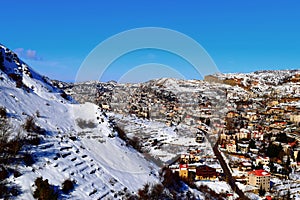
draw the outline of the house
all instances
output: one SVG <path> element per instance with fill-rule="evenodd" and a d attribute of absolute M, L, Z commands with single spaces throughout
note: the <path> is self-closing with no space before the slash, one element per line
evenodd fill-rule
<path fill-rule="evenodd" d="M 271 174 L 262 169 L 258 170 L 255 170 L 248 172 L 248 184 L 257 187 L 259 189 L 261 188 L 265 190 L 265 191 L 269 191 L 270 189 L 270 182 Z"/>
<path fill-rule="evenodd" d="M 184 163 L 189 163 L 190 157 L 188 154 L 182 154 L 180 157 L 180 161 Z"/>
<path fill-rule="evenodd" d="M 228 153 L 236 153 L 236 145 L 234 144 L 226 144 L 226 149 Z"/>
<path fill-rule="evenodd" d="M 259 150 L 257 149 L 251 149 L 250 147 L 249 151 L 254 154 L 258 154 L 259 152 Z"/>
<path fill-rule="evenodd" d="M 245 154 L 248 153 L 249 148 L 249 144 L 238 143 L 237 146 L 238 144 L 238 149 L 240 149 L 241 153 Z"/>
<path fill-rule="evenodd" d="M 255 163 L 256 161 L 256 165 L 259 165 L 260 162 L 262 165 L 268 166 L 270 162 L 270 161 L 269 157 L 263 157 L 259 156 L 257 157 Z"/>
<path fill-rule="evenodd" d="M 252 170 L 252 164 L 249 162 L 242 162 L 240 165 L 240 170 L 245 171 L 243 172 L 248 171 Z"/>
<path fill-rule="evenodd" d="M 185 179 L 189 178 L 188 177 L 188 173 L 189 175 L 188 170 L 188 164 L 180 164 L 179 167 L 179 177 Z"/>
<path fill-rule="evenodd" d="M 300 115 L 290 115 L 290 121 L 294 122 L 295 123 L 300 123 Z"/>
<path fill-rule="evenodd" d="M 257 140 L 263 140 L 263 134 L 264 136 L 263 132 L 255 131 L 254 130 L 251 134 L 251 138 Z"/>
<path fill-rule="evenodd" d="M 101 105 L 102 108 L 106 110 L 110 110 L 110 106 L 107 104 L 105 103 Z"/>
<path fill-rule="evenodd" d="M 235 111 L 229 111 L 227 114 L 227 118 L 232 118 L 240 116 L 239 115 L 239 113 Z"/>
<path fill-rule="evenodd" d="M 203 143 L 204 141 L 205 135 L 204 137 L 201 133 L 197 133 L 196 136 L 195 142 L 196 141 L 198 143 Z"/>
<path fill-rule="evenodd" d="M 249 130 L 245 129 L 241 129 L 239 133 L 238 131 L 237 135 L 236 133 L 237 137 L 238 140 L 245 139 L 250 139 L 251 135 Z"/>
<path fill-rule="evenodd" d="M 218 174 L 216 171 L 216 169 L 208 166 L 206 165 L 201 165 L 203 166 L 198 166 L 196 169 L 196 175 L 195 179 L 198 180 L 215 180 L 217 178 Z"/>

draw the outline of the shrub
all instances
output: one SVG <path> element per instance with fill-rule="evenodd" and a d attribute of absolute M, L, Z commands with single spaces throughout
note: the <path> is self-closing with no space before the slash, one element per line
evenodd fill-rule
<path fill-rule="evenodd" d="M 0 182 L 0 198 L 3 199 L 16 199 L 12 197 L 14 197 L 20 194 L 20 192 L 21 192 L 19 187 L 11 183 L 7 184 L 9 183 Z"/>
<path fill-rule="evenodd" d="M 36 117 L 39 117 L 37 118 L 41 117 L 39 110 L 37 110 L 36 113 Z"/>
<path fill-rule="evenodd" d="M 2 181 L 6 179 L 7 177 L 8 179 L 9 174 L 8 170 L 3 166 L 1 166 L 0 169 L 0 181 Z"/>
<path fill-rule="evenodd" d="M 11 133 L 11 128 L 6 119 L 0 119 L 0 146 L 3 145 L 8 142 L 8 139 Z M 0 148 L 1 150 L 1 146 Z"/>
<path fill-rule="evenodd" d="M 34 132 L 33 130 L 37 129 L 36 128 L 35 122 L 35 118 L 33 116 L 29 116 L 28 118 L 27 116 L 25 123 L 23 125 L 24 130 L 26 130 L 28 132 Z"/>
<path fill-rule="evenodd" d="M 266 192 L 262 187 L 262 185 L 259 190 L 259 196 L 264 196 Z"/>
<path fill-rule="evenodd" d="M 11 79 L 15 81 L 17 89 L 18 88 L 22 88 L 23 84 L 22 80 L 22 76 L 21 76 L 18 74 L 12 74 L 14 73 L 8 75 Z"/>
<path fill-rule="evenodd" d="M 11 137 L 12 129 L 10 125 L 7 120 L 1 119 L 0 120 L 0 163 L 3 164 L 10 164 L 17 159 L 16 156 L 24 145 L 24 141 L 19 134 L 14 137 L 13 139 L 8 139 Z"/>
<path fill-rule="evenodd" d="M 148 200 L 157 199 L 168 199 L 169 197 L 166 191 L 165 190 L 164 186 L 161 184 L 155 184 L 151 186 L 147 183 L 148 184 L 145 184 L 143 188 L 139 190 L 138 191 L 138 199 Z"/>
<path fill-rule="evenodd" d="M 90 120 L 91 121 L 89 121 L 82 119 L 78 118 L 80 119 L 76 119 L 76 122 L 78 126 L 82 129 L 89 128 L 95 128 L 96 126 L 96 124 Z"/>
<path fill-rule="evenodd" d="M 2 118 L 6 118 L 7 116 L 7 112 L 5 108 L 4 107 L 0 107 L 0 117 Z"/>
<path fill-rule="evenodd" d="M 32 116 L 28 116 L 30 117 L 27 117 L 25 122 L 22 126 L 25 131 L 30 132 L 38 133 L 43 134 L 45 133 L 45 130 L 40 127 L 36 125 L 35 120 L 36 119 Z"/>
<path fill-rule="evenodd" d="M 34 198 L 38 199 L 39 200 L 54 200 L 58 199 L 58 193 L 59 192 L 55 191 L 54 186 L 49 184 L 48 181 L 48 179 L 44 180 L 42 179 L 44 178 L 40 177 L 36 179 L 35 182 L 36 187 L 37 187 L 33 194 Z"/>
<path fill-rule="evenodd" d="M 71 192 L 74 188 L 75 182 L 69 179 L 68 179 L 64 181 L 62 185 L 62 189 L 63 193 L 67 194 Z"/>
<path fill-rule="evenodd" d="M 34 159 L 32 155 L 28 153 L 24 153 L 23 158 L 24 164 L 27 166 L 32 166 L 30 165 L 34 164 L 35 160 L 34 162 Z"/>
<path fill-rule="evenodd" d="M 36 135 L 30 137 L 25 141 L 29 144 L 32 145 L 36 145 L 36 146 L 40 144 L 41 144 L 41 138 Z"/>
<path fill-rule="evenodd" d="M 66 100 L 69 100 L 69 98 L 67 94 L 63 91 L 61 91 L 63 92 L 59 95 Z"/>

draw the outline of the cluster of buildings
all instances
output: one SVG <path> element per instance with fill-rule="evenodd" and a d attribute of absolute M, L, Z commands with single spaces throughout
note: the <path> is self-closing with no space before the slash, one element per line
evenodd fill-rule
<path fill-rule="evenodd" d="M 221 178 L 223 174 L 223 170 L 221 166 L 215 156 L 203 154 L 203 150 L 199 149 L 189 149 L 186 154 L 181 154 L 178 157 L 173 163 L 169 163 L 169 168 L 173 170 L 173 172 L 174 172 L 178 173 L 179 177 L 185 180 L 201 181 L 205 180 L 216 181 L 220 179 L 218 178 Z"/>
<path fill-rule="evenodd" d="M 300 71 L 273 71 L 256 72 L 248 74 L 218 74 L 205 77 L 205 81 L 192 80 L 188 81 L 168 79 L 161 79 L 138 84 L 94 83 L 93 89 L 88 89 L 91 84 L 73 86 L 68 93 L 77 93 L 81 91 L 84 95 L 77 98 L 97 102 L 103 109 L 124 115 L 134 115 L 140 118 L 145 118 L 165 123 L 169 126 L 175 126 L 181 124 L 198 129 L 201 133 L 193 136 L 196 142 L 200 144 L 205 142 L 205 136 L 212 143 L 211 135 L 217 136 L 216 141 L 220 150 L 228 157 L 228 163 L 235 179 L 243 184 L 253 186 L 256 192 L 261 189 L 271 192 L 272 177 L 282 177 L 284 173 L 288 173 L 299 170 L 300 152 Z M 208 158 L 194 151 L 189 151 L 185 154 L 179 154 L 176 163 L 171 164 L 170 168 L 178 172 L 182 178 L 191 178 L 195 180 L 215 180 L 222 179 L 223 172 L 216 158 Z"/>
<path fill-rule="evenodd" d="M 300 157 L 299 153 L 300 149 L 299 136 L 300 130 L 299 126 L 300 112 L 300 83 L 299 74 L 290 76 L 284 71 L 285 77 L 281 79 L 275 76 L 271 77 L 266 77 L 263 81 L 251 75 L 251 81 L 244 75 L 217 77 L 212 76 L 208 78 L 211 81 L 219 80 L 236 87 L 242 85 L 247 94 L 243 93 L 229 91 L 227 98 L 228 102 L 228 111 L 225 117 L 225 126 L 219 138 L 219 147 L 226 155 L 229 159 L 228 163 L 233 171 L 233 174 L 237 181 L 247 185 L 254 186 L 253 192 L 257 192 L 262 189 L 272 194 L 271 185 L 275 184 L 271 178 L 277 179 L 288 178 L 290 173 L 300 171 Z M 268 84 L 263 84 L 262 81 L 269 82 Z M 280 80 L 274 80 L 275 77 Z"/>

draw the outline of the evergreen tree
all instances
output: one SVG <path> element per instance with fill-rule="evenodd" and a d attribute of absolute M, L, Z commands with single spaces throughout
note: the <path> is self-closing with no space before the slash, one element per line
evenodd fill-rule
<path fill-rule="evenodd" d="M 265 189 L 262 188 L 262 186 L 261 184 L 259 191 L 259 196 L 264 196 L 266 192 Z"/>

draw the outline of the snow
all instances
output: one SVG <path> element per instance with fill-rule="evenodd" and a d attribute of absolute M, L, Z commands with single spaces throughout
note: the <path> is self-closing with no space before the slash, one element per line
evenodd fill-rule
<path fill-rule="evenodd" d="M 30 153 L 36 158 L 36 162 L 31 166 L 27 167 L 23 165 L 19 165 L 19 170 L 22 174 L 19 178 L 9 177 L 13 182 L 21 186 L 22 194 L 17 198 L 24 199 L 33 199 L 34 181 L 37 177 L 42 177 L 49 180 L 49 183 L 59 187 L 67 179 L 72 179 L 76 181 L 76 186 L 70 197 L 72 199 L 88 199 L 111 198 L 117 193 L 122 191 L 135 192 L 146 183 L 155 183 L 159 181 L 158 176 L 159 167 L 145 159 L 143 155 L 131 148 L 126 146 L 119 138 L 112 138 L 108 137 L 112 132 L 111 126 L 105 116 L 103 116 L 99 107 L 91 103 L 79 104 L 66 100 L 61 97 L 61 91 L 52 86 L 47 80 L 32 70 L 24 63 L 18 61 L 23 68 L 28 68 L 32 74 L 32 78 L 23 73 L 22 78 L 22 82 L 32 90 L 28 92 L 21 88 L 16 88 L 15 83 L 8 76 L 8 75 L 0 70 L 0 105 L 6 108 L 10 123 L 15 127 L 20 127 L 25 121 L 28 116 L 35 116 L 35 120 L 36 124 L 48 132 L 43 137 L 42 145 L 27 147 L 26 151 Z M 4 61 L 8 71 L 12 72 L 19 68 L 15 62 Z M 95 124 L 91 127 L 79 127 L 77 122 L 78 118 Z M 71 140 L 69 136 L 75 136 L 76 140 Z M 35 115 L 38 110 L 40 116 Z M 2 52 L 4 47 L 0 46 Z"/>
<path fill-rule="evenodd" d="M 136 136 L 141 138 L 145 149 L 148 150 L 148 154 L 141 154 L 132 148 L 127 146 L 122 140 L 116 137 L 112 138 L 110 136 L 115 134 L 108 120 L 103 114 L 100 108 L 92 103 L 76 104 L 72 99 L 68 100 L 62 98 L 60 89 L 54 87 L 48 78 L 41 76 L 24 63 L 15 57 L 14 53 L 5 47 L 0 45 L 0 53 L 5 53 L 11 57 L 12 63 L 5 59 L 4 64 L 6 68 L 5 72 L 0 70 L 0 105 L 6 108 L 9 120 L 16 130 L 23 124 L 28 116 L 35 116 L 35 122 L 47 132 L 41 145 L 24 148 L 37 159 L 32 166 L 19 165 L 19 169 L 22 174 L 19 178 L 9 177 L 11 181 L 21 186 L 22 192 L 19 199 L 33 199 L 32 194 L 35 188 L 33 184 L 35 179 L 41 176 L 59 188 L 65 179 L 72 179 L 76 181 L 76 187 L 68 198 L 75 199 L 108 199 L 118 195 L 119 200 L 125 197 L 118 194 L 122 192 L 134 193 L 146 183 L 155 183 L 159 181 L 158 175 L 159 167 L 148 157 L 152 157 L 164 163 L 183 153 L 187 153 L 188 148 L 200 148 L 205 158 L 214 156 L 211 146 L 205 138 L 203 143 L 195 142 L 196 129 L 185 125 L 179 125 L 175 127 L 167 127 L 165 123 L 148 120 L 139 119 L 134 116 L 126 116 L 115 114 L 110 114 L 118 123 L 123 125 L 128 137 Z M 280 71 L 276 72 L 258 72 L 246 74 L 239 74 L 217 75 L 220 79 L 233 78 L 242 79 L 242 85 L 247 86 L 252 81 L 258 81 L 259 85 L 252 85 L 251 90 L 256 93 L 267 94 L 275 91 L 280 94 L 299 96 L 299 92 L 293 83 L 281 84 L 287 78 L 292 76 L 297 71 Z M 223 98 L 214 90 L 220 87 L 235 91 L 228 94 L 228 99 L 239 99 L 241 95 L 247 97 L 248 93 L 245 89 L 237 86 L 233 87 L 216 83 L 210 83 L 194 80 L 187 81 L 171 79 L 161 79 L 156 81 L 156 86 L 172 92 L 183 98 L 180 103 L 187 103 L 184 93 L 202 93 L 205 97 L 213 96 L 217 99 Z M 282 196 L 291 186 L 291 193 L 296 194 L 300 191 L 298 182 L 300 175 L 294 172 L 290 177 L 291 181 L 287 183 L 278 179 L 272 178 L 275 183 L 275 188 Z M 226 182 L 214 181 L 198 181 L 196 185 L 206 185 L 218 193 L 231 192 L 230 186 Z M 30 89 L 28 91 L 16 87 L 16 83 L 7 75 L 12 73 L 22 76 L 22 83 Z M 206 160 L 202 163 L 217 169 L 221 169 L 220 163 Z M 238 159 L 221 153 L 227 164 Z M 248 191 L 254 188 L 237 183 L 242 190 Z M 239 170 L 230 168 L 235 176 L 243 175 Z M 256 194 L 248 193 L 250 199 L 261 199 Z M 204 199 L 204 195 L 200 191 L 192 190 L 195 194 Z M 83 126 L 78 121 L 82 120 L 91 124 Z M 300 101 L 292 104 L 300 107 Z M 152 145 L 155 141 L 160 145 Z M 192 114 L 198 111 L 191 110 Z M 71 140 L 70 136 L 77 138 Z M 153 84 L 150 80 L 147 84 Z M 235 92 L 238 96 L 234 96 Z"/>
<path fill-rule="evenodd" d="M 106 137 L 111 132 L 106 123 L 98 125 L 95 129 L 88 129 L 83 136 L 80 136 L 78 140 L 74 141 L 68 139 L 64 132 L 57 133 L 58 138 L 54 137 L 50 137 L 45 139 L 46 145 L 51 146 L 49 148 L 36 150 L 35 154 L 39 156 L 38 162 L 31 167 L 25 167 L 20 171 L 25 174 L 15 180 L 22 185 L 23 191 L 32 191 L 32 184 L 35 178 L 41 176 L 48 179 L 50 184 L 60 186 L 63 181 L 70 178 L 76 180 L 78 186 L 72 194 L 72 198 L 84 199 L 100 197 L 105 194 L 110 192 L 110 190 L 119 191 L 125 188 L 135 192 L 146 183 L 158 182 L 158 167 L 144 159 L 144 157 L 131 148 L 126 147 L 120 139 Z M 75 123 L 70 112 L 76 113 L 75 117 L 90 120 L 93 115 L 95 120 L 99 113 L 95 114 L 96 106 L 90 103 L 82 105 L 65 105 L 71 108 L 62 115 L 56 118 L 61 130 L 68 130 L 67 127 L 72 127 L 75 129 L 75 133 L 82 131 Z M 28 193 L 24 192 L 20 198 L 28 199 L 32 199 L 31 192 Z M 61 156 L 58 160 L 53 159 L 58 152 Z M 96 193 L 91 196 L 88 196 L 96 189 Z M 113 185 L 110 184 L 111 180 L 116 183 Z M 43 148 L 44 143 L 38 148 Z M 68 126 L 62 126 L 65 122 Z M 47 112 L 41 109 L 42 113 Z M 47 154 L 47 157 L 41 155 Z M 35 169 L 33 173 L 31 169 Z M 52 126 L 48 126 L 50 129 Z"/>
<path fill-rule="evenodd" d="M 116 114 L 110 113 L 110 116 L 114 116 L 116 123 L 122 127 L 129 137 L 137 136 L 142 139 L 142 142 L 145 147 L 150 155 L 161 160 L 161 161 L 166 162 L 181 154 L 187 153 L 187 150 L 191 147 L 201 149 L 202 153 L 206 156 L 214 156 L 212 148 L 210 144 L 206 139 L 203 143 L 197 143 L 195 140 L 195 134 L 197 130 L 193 130 L 192 128 L 185 125 L 179 125 L 175 127 L 169 127 L 164 123 L 150 120 L 142 119 L 135 118 L 134 116 L 124 116 L 120 114 Z M 155 140 L 159 142 L 157 145 L 150 145 Z M 215 167 L 220 168 L 219 164 L 215 164 Z M 175 130 L 177 127 L 177 131 Z"/>
<path fill-rule="evenodd" d="M 219 194 L 224 193 L 232 193 L 231 187 L 225 182 L 223 181 L 197 181 L 196 184 L 197 186 L 201 186 L 202 185 L 207 186 L 214 191 Z"/>

